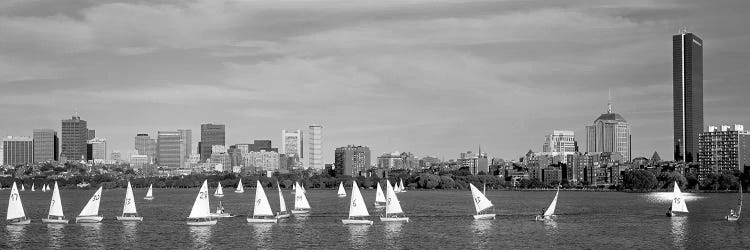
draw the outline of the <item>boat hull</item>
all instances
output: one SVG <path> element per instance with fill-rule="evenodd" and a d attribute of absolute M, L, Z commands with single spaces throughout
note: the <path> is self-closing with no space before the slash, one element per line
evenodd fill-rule
<path fill-rule="evenodd" d="M 383 222 L 408 222 L 409 220 L 409 218 L 407 217 L 380 217 L 380 220 Z"/>
<path fill-rule="evenodd" d="M 670 211 L 666 213 L 666 216 L 669 217 L 683 216 L 687 216 L 688 213 L 680 212 L 676 212 Z"/>
<path fill-rule="evenodd" d="M 348 219 L 342 219 L 342 223 L 346 225 L 372 225 L 374 221 L 368 220 Z"/>
<path fill-rule="evenodd" d="M 26 225 L 30 224 L 31 220 L 27 218 L 23 218 L 21 219 L 16 219 L 8 220 L 8 224 L 13 225 Z"/>
<path fill-rule="evenodd" d="M 52 224 L 68 224 L 68 220 L 66 219 L 53 219 L 43 218 L 42 221 L 43 223 Z"/>
<path fill-rule="evenodd" d="M 151 197 L 144 197 L 144 200 L 152 200 L 155 198 Z"/>
<path fill-rule="evenodd" d="M 233 191 L 236 193 L 244 193 L 244 191 Z"/>
<path fill-rule="evenodd" d="M 554 220 L 556 217 L 556 215 L 552 215 L 546 216 L 542 215 L 538 215 L 535 217 L 535 221 L 541 221 L 550 220 Z"/>
<path fill-rule="evenodd" d="M 209 218 L 188 218 L 187 225 L 194 226 L 209 226 L 216 225 L 218 221 L 217 219 L 212 217 L 207 217 Z"/>
<path fill-rule="evenodd" d="M 291 215 L 287 213 L 285 214 L 280 214 L 275 216 L 276 219 L 289 218 L 290 216 Z"/>
<path fill-rule="evenodd" d="M 473 216 L 475 220 L 484 220 L 495 219 L 496 214 L 478 214 Z"/>
<path fill-rule="evenodd" d="M 76 223 L 99 223 L 104 218 L 101 216 L 78 216 L 80 217 L 76 217 Z"/>
<path fill-rule="evenodd" d="M 740 217 L 732 215 L 727 215 L 729 216 L 725 216 L 725 220 L 726 219 L 729 221 L 738 221 Z"/>
<path fill-rule="evenodd" d="M 249 223 L 277 223 L 279 219 L 275 218 L 248 218 L 245 220 Z"/>
<path fill-rule="evenodd" d="M 216 197 L 224 197 L 224 195 L 222 194 L 217 194 L 219 195 L 215 194 L 213 195 Z"/>
<path fill-rule="evenodd" d="M 118 216 L 115 218 L 119 221 L 142 221 L 143 219 L 143 217 L 124 216 L 123 216 Z"/>
<path fill-rule="evenodd" d="M 291 210 L 292 214 L 307 214 L 311 211 L 307 210 L 292 210 L 292 212 Z"/>
<path fill-rule="evenodd" d="M 226 218 L 233 217 L 235 216 L 229 213 L 225 213 L 219 214 L 213 213 L 209 215 L 213 216 L 211 217 L 222 218 Z"/>
<path fill-rule="evenodd" d="M 345 193 L 344 195 L 340 194 L 336 195 L 340 198 L 345 198 L 346 197 Z"/>

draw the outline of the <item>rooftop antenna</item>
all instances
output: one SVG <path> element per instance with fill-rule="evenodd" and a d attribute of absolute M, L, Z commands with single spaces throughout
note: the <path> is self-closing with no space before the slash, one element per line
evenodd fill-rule
<path fill-rule="evenodd" d="M 607 112 L 608 114 L 612 113 L 612 106 L 611 102 L 612 103 L 611 89 L 611 87 L 608 91 L 608 107 Z"/>

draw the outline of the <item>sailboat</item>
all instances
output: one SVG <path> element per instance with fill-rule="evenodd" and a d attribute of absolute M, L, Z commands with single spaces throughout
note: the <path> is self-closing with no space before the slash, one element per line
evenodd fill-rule
<path fill-rule="evenodd" d="M 143 217 L 138 216 L 135 203 L 133 194 L 132 187 L 129 181 L 128 182 L 124 204 L 122 216 L 115 217 L 118 221 L 142 221 Z"/>
<path fill-rule="evenodd" d="M 214 194 L 215 197 L 222 197 L 224 196 L 223 191 L 223 189 L 219 181 L 218 184 L 218 185 L 216 190 Z"/>
<path fill-rule="evenodd" d="M 404 186 L 403 181 L 401 178 L 400 181 L 399 192 L 406 192 L 406 190 Z"/>
<path fill-rule="evenodd" d="M 725 216 L 726 219 L 730 221 L 738 221 L 741 215 L 742 203 L 742 187 L 740 183 L 739 191 L 738 206 L 736 212 L 732 210 L 729 215 Z"/>
<path fill-rule="evenodd" d="M 244 193 L 244 188 L 242 184 L 242 179 L 240 179 L 237 186 L 236 190 L 233 192 L 238 193 Z"/>
<path fill-rule="evenodd" d="M 210 215 L 209 193 L 208 191 L 207 180 L 204 180 L 204 182 L 200 189 L 190 213 L 189 217 L 187 219 L 187 224 L 193 226 L 208 226 L 217 224 L 217 219 Z"/>
<path fill-rule="evenodd" d="M 47 218 L 43 218 L 41 222 L 45 223 L 67 224 L 68 220 L 64 216 L 59 190 L 57 182 L 55 182 L 52 198 L 50 204 L 49 210 Z"/>
<path fill-rule="evenodd" d="M 281 190 L 279 185 L 277 182 L 277 186 L 280 203 L 280 211 L 277 213 L 276 218 L 278 219 L 291 217 L 288 211 L 287 210 L 284 198 Z"/>
<path fill-rule="evenodd" d="M 478 190 L 474 185 L 470 183 L 470 187 L 472 194 L 477 215 L 473 215 L 475 219 L 495 219 L 494 207 L 490 200 L 487 199 L 485 195 Z M 492 213 L 488 213 L 489 208 L 493 208 Z"/>
<path fill-rule="evenodd" d="M 76 223 L 96 223 L 100 222 L 103 218 L 103 216 L 99 214 L 99 206 L 101 199 L 102 188 L 101 186 L 90 199 L 78 216 L 76 218 Z"/>
<path fill-rule="evenodd" d="M 36 184 L 32 183 L 31 191 L 34 192 L 35 192 L 35 185 Z"/>
<path fill-rule="evenodd" d="M 344 188 L 343 183 L 344 182 L 341 182 L 339 187 L 338 190 L 338 194 L 337 192 L 338 197 L 343 198 L 341 197 L 346 197 L 347 195 Z"/>
<path fill-rule="evenodd" d="M 232 217 L 235 216 L 230 213 L 225 212 L 225 210 L 222 204 L 222 200 L 221 202 L 220 200 L 215 213 L 211 213 L 211 216 L 221 218 L 225 218 Z"/>
<path fill-rule="evenodd" d="M 153 184 L 150 184 L 149 188 L 145 197 L 143 198 L 146 200 L 152 200 L 154 199 L 153 194 L 153 190 L 152 188 Z"/>
<path fill-rule="evenodd" d="M 368 220 L 369 214 L 357 184 L 356 181 L 353 181 L 352 188 L 352 193 L 351 197 L 349 215 L 347 219 L 342 219 L 342 224 L 361 224 L 372 225 L 374 221 Z"/>
<path fill-rule="evenodd" d="M 393 189 L 387 179 L 387 196 L 386 200 L 387 200 L 386 206 L 385 217 L 380 217 L 382 222 L 394 222 L 401 221 L 408 222 L 409 218 L 405 216 L 400 205 L 400 203 Z"/>
<path fill-rule="evenodd" d="M 42 192 L 44 192 L 48 191 L 48 187 L 46 183 L 44 185 L 43 183 Z"/>
<path fill-rule="evenodd" d="M 377 183 L 376 196 L 375 202 L 374 204 L 376 208 L 378 207 L 382 207 L 386 205 L 385 203 L 387 202 L 384 194 L 381 187 L 380 182 Z M 390 187 L 390 184 L 387 185 Z"/>
<path fill-rule="evenodd" d="M 535 220 L 538 221 L 551 220 L 557 217 L 554 214 L 555 210 L 558 199 L 559 191 L 559 186 L 558 186 L 556 194 L 552 202 L 542 215 L 538 215 L 536 216 Z"/>
<path fill-rule="evenodd" d="M 305 214 L 309 213 L 311 208 L 306 197 L 305 192 L 301 185 L 297 182 L 294 184 L 296 185 L 295 200 L 294 209 L 292 210 L 292 214 Z"/>
<path fill-rule="evenodd" d="M 21 188 L 20 191 L 25 191 L 25 187 L 24 184 L 20 184 Z"/>
<path fill-rule="evenodd" d="M 682 213 L 688 213 L 688 210 L 679 187 L 676 181 L 675 180 L 673 192 L 674 196 L 673 197 L 672 204 L 666 214 L 669 217 L 675 216 L 679 214 L 675 213 L 675 212 Z"/>
<path fill-rule="evenodd" d="M 277 223 L 278 219 L 274 217 L 271 207 L 260 181 L 258 180 L 256 184 L 255 205 L 254 204 L 253 216 L 246 219 L 248 223 Z"/>
<path fill-rule="evenodd" d="M 23 207 L 20 195 L 15 182 L 14 182 L 10 193 L 7 213 L 6 218 L 6 223 L 13 225 L 23 225 L 30 224 L 30 219 L 27 218 Z"/>

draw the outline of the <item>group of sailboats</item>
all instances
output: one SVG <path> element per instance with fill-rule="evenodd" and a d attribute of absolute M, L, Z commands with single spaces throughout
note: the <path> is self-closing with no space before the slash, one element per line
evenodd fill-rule
<path fill-rule="evenodd" d="M 406 192 L 406 190 L 404 186 L 403 181 L 401 178 L 399 183 L 395 183 L 394 190 L 395 193 L 401 193 Z"/>
<path fill-rule="evenodd" d="M 408 222 L 409 218 L 404 213 L 397 196 L 394 186 L 391 186 L 390 182 L 386 179 L 386 196 L 384 196 L 379 182 L 377 185 L 375 207 L 382 206 L 385 202 L 385 215 L 380 217 L 381 222 Z M 356 181 L 353 181 L 352 188 L 352 193 L 350 202 L 349 215 L 346 219 L 342 219 L 342 223 L 346 225 L 357 224 L 372 225 L 373 221 L 369 219 L 369 214 Z M 397 183 L 395 187 L 399 187 Z"/>

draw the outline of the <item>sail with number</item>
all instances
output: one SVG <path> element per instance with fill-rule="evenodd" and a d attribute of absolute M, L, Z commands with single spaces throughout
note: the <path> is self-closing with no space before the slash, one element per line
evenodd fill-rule
<path fill-rule="evenodd" d="M 369 213 L 367 209 L 357 184 L 355 180 L 354 182 L 353 180 L 352 191 L 350 206 L 349 217 L 358 217 L 369 216 Z"/>
<path fill-rule="evenodd" d="M 481 192 L 472 184 L 470 184 L 470 187 L 474 201 L 475 208 L 477 212 L 478 213 L 482 211 L 492 207 L 493 205 L 491 201 Z"/>
<path fill-rule="evenodd" d="M 388 179 L 387 181 L 388 185 L 387 189 L 386 200 L 386 216 L 387 218 L 389 214 L 399 214 L 403 213 L 401 206 L 399 201 L 394 190 L 388 182 Z"/>
<path fill-rule="evenodd" d="M 51 216 L 64 217 L 63 210 L 61 202 L 61 199 L 57 182 L 56 181 L 54 187 L 53 192 L 52 199 L 50 203 L 49 211 L 48 215 Z"/>
<path fill-rule="evenodd" d="M 99 207 L 101 199 L 102 187 L 100 187 L 96 192 L 90 199 L 81 212 L 80 212 L 79 216 L 95 216 L 99 214 Z"/>
<path fill-rule="evenodd" d="M 294 183 L 297 187 L 295 194 L 295 209 L 310 209 L 310 204 L 309 204 L 305 194 L 304 190 L 300 184 L 298 183 Z"/>
<path fill-rule="evenodd" d="M 207 180 L 205 180 L 197 196 L 193 206 L 190 214 L 188 218 L 205 218 L 210 217 L 210 212 L 209 195 L 207 183 Z"/>
<path fill-rule="evenodd" d="M 6 217 L 7 220 L 22 218 L 26 218 L 25 212 L 22 203 L 20 195 L 15 182 L 13 183 L 9 198 L 8 209 Z"/>
<path fill-rule="evenodd" d="M 124 201 L 123 214 L 137 214 L 137 211 L 132 187 L 129 181 L 128 182 L 125 199 Z"/>
<path fill-rule="evenodd" d="M 255 205 L 253 213 L 254 216 L 272 216 L 274 215 L 272 211 L 271 207 L 260 181 L 257 181 L 256 188 L 255 201 Z"/>
<path fill-rule="evenodd" d="M 546 210 L 544 214 L 542 214 L 546 217 L 553 215 L 555 211 L 559 193 L 559 185 L 557 191 L 557 192 L 552 202 Z"/>
<path fill-rule="evenodd" d="M 386 199 L 381 187 L 380 183 L 378 181 L 377 185 L 376 196 L 375 202 L 378 203 L 386 203 Z M 390 187 L 391 187 L 389 183 L 387 186 Z"/>
<path fill-rule="evenodd" d="M 672 212 L 681 212 L 688 213 L 688 209 L 687 209 L 682 193 L 676 181 L 674 184 L 673 197 L 671 209 Z"/>

